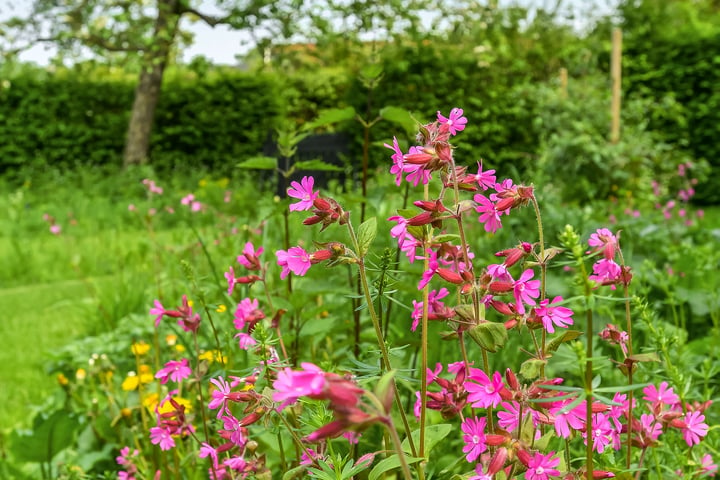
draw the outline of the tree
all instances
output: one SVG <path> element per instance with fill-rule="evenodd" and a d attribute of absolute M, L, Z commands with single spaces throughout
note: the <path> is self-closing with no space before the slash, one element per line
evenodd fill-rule
<path fill-rule="evenodd" d="M 6 56 L 16 54 L 38 42 L 53 42 L 62 54 L 91 53 L 107 61 L 138 62 L 139 76 L 127 130 L 123 162 L 125 166 L 147 162 L 154 115 L 160 95 L 164 73 L 174 49 L 178 48 L 179 40 L 188 40 L 181 30 L 181 18 L 186 17 L 194 21 L 202 21 L 213 27 L 224 24 L 236 29 L 252 30 L 258 35 L 286 35 L 292 31 L 292 16 L 302 4 L 302 0 L 219 0 L 202 2 L 202 8 L 212 7 L 218 13 L 208 14 L 188 0 L 35 0 L 30 12 L 25 18 L 15 17 L 6 22 L 0 30 Z"/>
<path fill-rule="evenodd" d="M 373 0 L 317 0 L 313 1 L 295 0 L 34 0 L 30 13 L 24 17 L 15 17 L 0 26 L 5 56 L 12 55 L 39 42 L 52 42 L 62 54 L 92 53 L 106 61 L 139 64 L 139 76 L 127 131 L 123 162 L 125 166 L 147 162 L 154 115 L 160 95 L 164 73 L 173 53 L 183 41 L 192 41 L 182 30 L 181 19 L 201 21 L 213 27 L 221 24 L 249 32 L 259 48 L 298 36 L 306 41 L 318 37 L 340 25 L 360 32 L 372 30 L 390 32 L 398 22 L 417 26 L 417 17 L 413 16 L 421 3 L 417 0 L 392 0 L 381 5 Z"/>

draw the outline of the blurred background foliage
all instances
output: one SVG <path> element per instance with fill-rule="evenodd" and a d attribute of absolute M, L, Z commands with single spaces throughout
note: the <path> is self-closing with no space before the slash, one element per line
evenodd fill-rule
<path fill-rule="evenodd" d="M 166 74 L 154 125 L 149 160 L 156 171 L 168 171 L 180 165 L 228 173 L 238 161 L 261 152 L 276 126 L 289 120 L 300 125 L 313 119 L 323 109 L 352 105 L 366 119 L 373 119 L 382 107 L 390 105 L 407 109 L 424 121 L 439 108 L 463 107 L 470 121 L 461 150 L 479 160 L 527 180 L 541 173 L 571 187 L 563 192 L 563 200 L 584 203 L 594 198 L 606 199 L 625 189 L 640 194 L 648 189 L 648 179 L 658 177 L 688 160 L 718 166 L 717 126 L 720 122 L 720 92 L 716 87 L 720 73 L 720 12 L 714 0 L 624 0 L 613 15 L 586 21 L 582 30 L 554 10 L 458 1 L 444 8 L 431 28 L 419 28 L 414 6 L 396 2 L 387 7 L 404 16 L 388 27 L 389 11 L 383 13 L 385 33 L 380 40 L 361 40 L 360 32 L 370 30 L 368 25 L 315 25 L 311 43 L 264 42 L 233 67 L 212 65 L 207 59 L 197 58 L 186 64 L 174 63 Z M 43 68 L 17 62 L 9 56 L 0 68 L 3 80 L 0 86 L 0 170 L 23 181 L 29 171 L 55 166 L 121 166 L 124 137 L 133 97 L 136 65 L 129 61 L 127 68 L 96 59 Z M 623 120 L 622 141 L 616 145 L 608 144 L 610 87 L 609 70 L 610 30 L 619 25 L 624 33 Z M 333 127 L 350 137 L 350 165 L 360 156 L 361 133 L 351 121 Z M 714 204 L 720 200 L 716 177 L 699 184 L 695 201 Z M 379 146 L 389 140 L 382 126 L 371 131 L 370 140 Z M 384 165 L 385 151 L 371 148 L 370 166 Z M 568 69 L 569 79 L 567 90 L 558 83 L 560 68 Z M 362 78 L 369 68 L 379 72 L 370 83 Z"/>

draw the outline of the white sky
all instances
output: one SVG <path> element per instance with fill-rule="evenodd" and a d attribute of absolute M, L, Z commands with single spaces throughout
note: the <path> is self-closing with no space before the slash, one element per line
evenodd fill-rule
<path fill-rule="evenodd" d="M 192 24 L 186 24 L 185 28 L 193 33 L 195 40 L 193 44 L 183 50 L 182 61 L 188 61 L 201 54 L 217 64 L 237 64 L 236 56 L 247 52 L 251 47 L 251 37 L 246 33 L 234 31 L 223 25 L 213 28 L 201 21 Z M 564 0 L 565 6 L 578 12 L 589 11 L 594 15 L 602 15 L 611 13 L 619 0 Z M 21 53 L 19 58 L 23 61 L 33 62 L 41 65 L 47 65 L 55 52 L 51 44 L 39 44 Z M 21 16 L 27 15 L 33 0 L 0 0 L 0 23 L 13 15 Z M 549 8 L 555 4 L 557 0 L 498 0 L 501 6 L 516 4 L 532 7 L 542 7 Z M 211 0 L 202 0 L 200 10 L 207 13 L 214 13 Z M 578 19 L 578 26 L 582 28 L 582 21 Z"/>

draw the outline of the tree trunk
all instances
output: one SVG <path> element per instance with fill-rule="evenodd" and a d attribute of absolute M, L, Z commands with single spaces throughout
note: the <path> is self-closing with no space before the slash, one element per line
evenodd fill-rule
<path fill-rule="evenodd" d="M 144 57 L 143 66 L 135 92 L 133 105 L 127 131 L 123 159 L 123 166 L 143 164 L 147 162 L 155 113 L 161 90 L 164 72 L 179 23 L 178 0 L 158 0 L 158 15 L 155 22 L 154 35 L 154 43 L 147 51 Z"/>

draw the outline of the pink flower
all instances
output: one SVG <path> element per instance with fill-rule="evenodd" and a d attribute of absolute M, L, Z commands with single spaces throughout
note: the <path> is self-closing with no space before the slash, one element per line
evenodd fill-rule
<path fill-rule="evenodd" d="M 567 399 L 560 402 L 550 409 L 550 413 L 555 417 L 554 425 L 556 433 L 563 438 L 569 438 L 571 434 L 571 429 L 578 431 L 584 428 L 585 410 L 585 402 L 583 402 L 571 410 L 561 413 L 565 406 L 569 405 L 573 400 L 571 399 Z"/>
<path fill-rule="evenodd" d="M 57 236 L 58 235 L 61 233 L 61 226 L 56 224 L 54 224 L 49 227 L 49 230 L 52 234 Z"/>
<path fill-rule="evenodd" d="M 643 388 L 644 395 L 643 400 L 650 402 L 655 406 L 658 406 L 663 404 L 672 407 L 679 404 L 680 400 L 678 396 L 668 384 L 667 382 L 662 382 L 659 387 L 659 389 L 652 385 Z"/>
<path fill-rule="evenodd" d="M 193 193 L 187 195 L 181 199 L 181 204 L 183 205 L 190 206 L 194 200 L 195 198 Z"/>
<path fill-rule="evenodd" d="M 718 465 L 713 463 L 713 457 L 709 454 L 705 454 L 702 458 L 700 463 L 701 469 L 701 474 L 709 476 L 714 477 L 718 469 Z"/>
<path fill-rule="evenodd" d="M 238 344 L 239 348 L 243 350 L 247 350 L 251 347 L 257 344 L 257 340 L 256 340 L 250 335 L 244 332 L 240 332 L 233 337 L 239 339 Z"/>
<path fill-rule="evenodd" d="M 218 454 L 217 450 L 207 443 L 206 442 L 202 442 L 200 449 L 198 454 L 199 458 L 204 458 L 211 457 L 214 467 L 218 465 Z"/>
<path fill-rule="evenodd" d="M 573 312 L 571 309 L 556 305 L 563 301 L 562 297 L 556 296 L 551 302 L 547 299 L 541 301 L 539 307 L 534 310 L 537 316 L 541 318 L 543 325 L 547 332 L 551 334 L 555 332 L 555 326 L 565 328 L 574 323 L 572 318 Z M 550 306 L 554 304 L 556 306 Z"/>
<path fill-rule="evenodd" d="M 439 266 L 437 259 L 437 253 L 433 250 L 428 250 L 429 254 L 428 269 L 424 272 L 423 272 L 421 280 L 418 285 L 418 290 L 422 290 L 430 281 L 436 272 Z"/>
<path fill-rule="evenodd" d="M 662 432 L 662 424 L 659 422 L 657 422 L 655 416 L 647 414 L 641 414 L 641 423 L 643 436 L 651 441 L 655 441 L 659 437 Z"/>
<path fill-rule="evenodd" d="M 163 306 L 159 300 L 155 299 L 154 302 L 154 307 L 149 310 L 150 315 L 156 315 L 155 322 L 155 327 L 158 327 L 162 319 L 166 312 Z"/>
<path fill-rule="evenodd" d="M 614 259 L 618 244 L 618 239 L 610 230 L 603 228 L 598 230 L 589 237 L 588 244 L 589 246 L 593 247 L 592 252 L 602 251 L 604 258 L 610 260 Z"/>
<path fill-rule="evenodd" d="M 620 266 L 612 260 L 604 258 L 593 265 L 593 275 L 588 276 L 590 280 L 603 284 L 613 283 L 619 280 L 622 272 Z"/>
<path fill-rule="evenodd" d="M 488 170 L 483 172 L 482 167 L 482 163 L 478 161 L 478 173 L 473 176 L 476 181 L 481 188 L 485 191 L 489 188 L 494 188 L 496 181 L 495 170 Z"/>
<path fill-rule="evenodd" d="M 614 430 L 607 416 L 601 413 L 595 413 L 593 417 L 591 432 L 593 440 L 593 447 L 598 453 L 602 454 L 607 446 L 613 441 L 613 436 Z M 586 445 L 587 443 L 587 431 L 584 434 Z"/>
<path fill-rule="evenodd" d="M 433 319 L 446 318 L 454 312 L 446 307 L 440 300 L 448 295 L 449 291 L 443 287 L 439 291 L 433 290 L 429 293 L 428 300 L 429 305 L 428 310 L 428 318 Z M 422 317 L 423 307 L 423 302 L 418 302 L 413 299 L 413 311 L 411 315 L 412 321 L 411 331 L 415 331 Z"/>
<path fill-rule="evenodd" d="M 175 443 L 169 430 L 159 427 L 152 427 L 150 430 L 151 443 L 160 446 L 161 450 L 168 450 L 175 447 Z"/>
<path fill-rule="evenodd" d="M 214 409 L 221 407 L 218 413 L 217 418 L 219 419 L 225 412 L 229 413 L 227 406 L 227 402 L 231 397 L 232 393 L 230 383 L 225 380 L 222 376 L 221 376 L 216 379 L 210 379 L 210 383 L 214 385 L 217 388 L 211 391 L 211 396 L 212 398 L 208 404 L 208 409 Z"/>
<path fill-rule="evenodd" d="M 704 424 L 705 416 L 698 411 L 694 411 L 688 413 L 685 417 L 684 422 L 686 426 L 683 430 L 683 436 L 687 444 L 691 447 L 700 443 L 701 439 L 707 435 L 708 430 L 708 426 L 705 422 Z"/>
<path fill-rule="evenodd" d="M 168 361 L 163 368 L 156 373 L 155 378 L 161 379 L 161 384 L 166 384 L 169 379 L 175 382 L 179 382 L 191 375 L 192 371 L 188 364 L 188 360 L 184 358 L 180 361 Z"/>
<path fill-rule="evenodd" d="M 513 283 L 513 293 L 516 305 L 516 311 L 521 315 L 525 313 L 524 304 L 533 305 L 536 303 L 534 299 L 540 295 L 539 288 L 541 283 L 540 280 L 529 280 L 535 275 L 532 269 L 526 269 L 518 280 Z"/>
<path fill-rule="evenodd" d="M 528 461 L 528 469 L 524 477 L 528 480 L 548 480 L 550 476 L 559 476 L 560 474 L 559 470 L 553 468 L 559 465 L 560 458 L 551 459 L 555 452 L 551 452 L 546 455 L 538 452 Z"/>
<path fill-rule="evenodd" d="M 288 196 L 301 200 L 299 202 L 290 205 L 290 211 L 304 211 L 312 209 L 314 200 L 320 195 L 316 192 L 313 192 L 314 180 L 313 176 L 304 176 L 299 184 L 295 181 L 291 182 L 291 186 L 287 191 Z"/>
<path fill-rule="evenodd" d="M 490 406 L 496 407 L 502 401 L 501 393 L 504 388 L 501 373 L 495 372 L 491 381 L 486 373 L 479 369 L 472 368 L 470 376 L 464 383 L 464 387 L 469 393 L 467 400 L 472 403 L 473 408 L 486 408 Z"/>
<path fill-rule="evenodd" d="M 259 270 L 261 266 L 258 257 L 263 253 L 264 249 L 262 246 L 256 250 L 251 242 L 247 242 L 243 250 L 243 255 L 238 256 L 237 259 L 238 263 L 250 270 Z"/>
<path fill-rule="evenodd" d="M 311 266 L 310 255 L 302 248 L 298 246 L 296 247 L 291 247 L 287 252 L 283 250 L 278 250 L 276 253 L 277 259 L 277 264 L 282 267 L 281 279 L 285 279 L 289 274 L 290 272 L 303 277 Z"/>
<path fill-rule="evenodd" d="M 228 295 L 232 295 L 236 283 L 235 273 L 233 267 L 229 267 L 229 271 L 224 274 L 228 284 L 228 289 L 227 291 Z"/>
<path fill-rule="evenodd" d="M 454 136 L 459 131 L 464 130 L 467 123 L 467 118 L 463 117 L 463 109 L 457 108 L 453 108 L 450 113 L 449 118 L 442 115 L 440 111 L 437 112 L 437 116 L 439 124 L 444 124 L 449 126 L 450 133 Z"/>
<path fill-rule="evenodd" d="M 397 186 L 400 186 L 402 181 L 402 176 L 405 171 L 404 160 L 404 155 L 400 149 L 398 143 L 397 138 L 393 136 L 393 145 L 384 144 L 385 147 L 390 149 L 394 151 L 393 156 L 392 154 L 393 165 L 390 170 L 390 173 L 395 175 L 395 181 Z"/>
<path fill-rule="evenodd" d="M 477 464 L 475 470 L 476 475 L 474 475 L 468 478 L 468 480 L 492 480 L 492 475 L 488 474 L 489 473 L 484 473 L 482 464 Z"/>
<path fill-rule="evenodd" d="M 476 194 L 473 198 L 478 205 L 475 208 L 480 215 L 478 219 L 480 223 L 483 223 L 485 231 L 490 233 L 494 233 L 502 226 L 499 212 L 496 211 L 494 203 L 482 194 Z"/>
<path fill-rule="evenodd" d="M 272 397 L 274 402 L 281 402 L 281 406 L 277 407 L 281 410 L 288 405 L 295 402 L 300 396 L 307 396 L 318 395 L 322 393 L 326 384 L 324 372 L 314 364 L 305 362 L 301 364 L 303 370 L 295 371 L 287 368 L 278 372 L 277 378 L 273 384 L 275 391 Z"/>
<path fill-rule="evenodd" d="M 468 418 L 462 423 L 461 428 L 464 433 L 463 438 L 465 445 L 463 448 L 463 453 L 465 453 L 468 462 L 474 462 L 481 454 L 487 450 L 487 446 L 485 442 L 485 436 L 486 418 L 475 418 Z"/>

